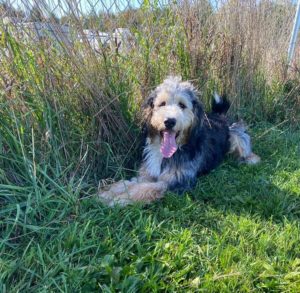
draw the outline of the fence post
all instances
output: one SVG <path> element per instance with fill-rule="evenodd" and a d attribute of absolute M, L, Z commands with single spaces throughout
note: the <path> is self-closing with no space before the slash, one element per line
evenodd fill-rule
<path fill-rule="evenodd" d="M 290 65 L 292 61 L 294 53 L 296 43 L 299 29 L 300 21 L 300 0 L 298 0 L 297 5 L 293 28 L 289 45 L 288 52 L 288 64 Z"/>

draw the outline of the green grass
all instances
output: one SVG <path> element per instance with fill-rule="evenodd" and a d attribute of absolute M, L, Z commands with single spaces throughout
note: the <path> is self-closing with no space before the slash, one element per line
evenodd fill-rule
<path fill-rule="evenodd" d="M 300 292 L 300 166 L 299 131 L 291 131 L 262 124 L 252 130 L 255 152 L 262 156 L 262 163 L 258 166 L 239 165 L 231 158 L 210 174 L 199 179 L 196 189 L 190 193 L 180 197 L 169 194 L 162 200 L 147 206 L 138 205 L 112 209 L 104 206 L 95 198 L 95 186 L 79 179 L 68 182 L 47 175 L 48 170 L 40 170 L 37 163 L 37 179 L 32 178 L 32 184 L 24 179 L 25 184 L 0 184 L 0 229 L 1 233 L 0 250 L 0 292 L 154 292 L 158 291 L 181 292 Z"/>

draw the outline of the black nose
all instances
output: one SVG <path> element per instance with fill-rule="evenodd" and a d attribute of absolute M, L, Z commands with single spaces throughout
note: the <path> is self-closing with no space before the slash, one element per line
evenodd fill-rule
<path fill-rule="evenodd" d="M 176 119 L 174 118 L 167 118 L 164 122 L 164 123 L 166 127 L 166 128 L 170 130 L 171 129 L 175 126 L 176 122 Z"/>

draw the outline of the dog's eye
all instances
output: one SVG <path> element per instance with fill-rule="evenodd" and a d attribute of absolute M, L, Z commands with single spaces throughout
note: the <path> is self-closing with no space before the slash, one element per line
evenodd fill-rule
<path fill-rule="evenodd" d="M 160 107 L 167 105 L 166 104 L 166 102 L 162 102 L 159 106 Z"/>
<path fill-rule="evenodd" d="M 181 102 L 178 104 L 181 109 L 185 109 L 187 107 L 182 103 Z"/>

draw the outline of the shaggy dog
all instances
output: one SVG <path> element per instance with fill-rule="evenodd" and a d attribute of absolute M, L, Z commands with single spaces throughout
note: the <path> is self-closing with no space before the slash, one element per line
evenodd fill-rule
<path fill-rule="evenodd" d="M 149 202 L 161 198 L 167 190 L 175 192 L 180 194 L 194 187 L 197 177 L 206 174 L 219 165 L 227 153 L 236 153 L 239 159 L 249 164 L 259 163 L 260 158 L 251 152 L 250 136 L 246 133 L 246 129 L 243 123 L 234 123 L 230 127 L 225 115 L 230 106 L 227 100 L 215 94 L 212 104 L 212 112 L 206 115 L 197 97 L 197 92 L 191 83 L 181 81 L 180 77 L 169 77 L 151 93 L 142 106 L 143 114 L 143 133 L 145 137 L 143 152 L 143 158 L 138 177 L 130 180 L 123 180 L 108 186 L 108 190 L 100 190 L 99 196 L 103 201 L 111 206 L 117 204 L 124 205 L 135 202 Z"/>

